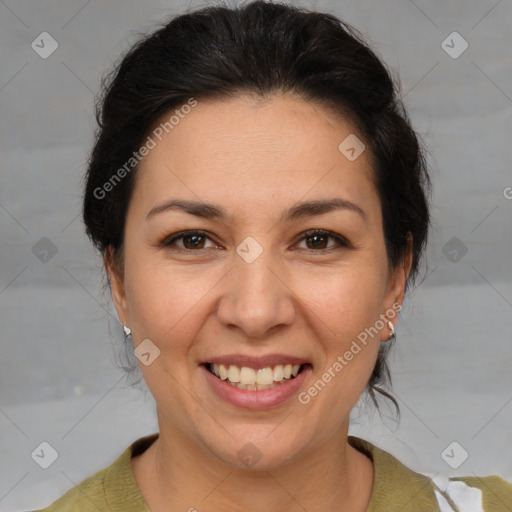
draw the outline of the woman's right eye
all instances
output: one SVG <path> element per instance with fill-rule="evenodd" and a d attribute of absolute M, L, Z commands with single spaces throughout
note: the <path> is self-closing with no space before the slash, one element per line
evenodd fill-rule
<path fill-rule="evenodd" d="M 186 231 L 174 234 L 162 241 L 161 245 L 168 248 L 175 246 L 179 249 L 190 251 L 195 251 L 209 248 L 204 246 L 204 245 L 207 240 L 212 240 L 203 231 L 195 230 L 190 231 Z M 181 241 L 182 246 L 177 245 L 177 241 Z M 215 246 L 212 241 L 213 247 Z"/>

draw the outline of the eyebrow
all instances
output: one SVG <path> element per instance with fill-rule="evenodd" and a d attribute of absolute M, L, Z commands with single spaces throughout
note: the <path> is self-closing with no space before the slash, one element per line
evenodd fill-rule
<path fill-rule="evenodd" d="M 361 216 L 364 221 L 367 222 L 367 216 L 363 209 L 356 204 L 348 200 L 340 198 L 334 198 L 325 200 L 315 200 L 298 203 L 282 213 L 280 222 L 296 220 L 305 217 L 320 215 L 336 210 L 345 210 L 354 212 Z M 172 210 L 180 210 L 198 217 L 217 219 L 223 221 L 228 220 L 231 216 L 227 214 L 223 208 L 209 203 L 194 201 L 175 199 L 177 200 L 170 200 L 151 209 L 147 215 L 146 220 L 160 213 Z"/>

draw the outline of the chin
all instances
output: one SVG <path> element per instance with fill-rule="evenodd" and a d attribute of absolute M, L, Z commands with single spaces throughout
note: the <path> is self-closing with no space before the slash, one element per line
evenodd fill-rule
<path fill-rule="evenodd" d="M 277 435 L 276 431 L 272 432 L 275 426 L 270 428 L 267 424 L 266 428 L 251 429 L 249 434 L 245 428 L 239 430 L 245 430 L 245 435 L 231 436 L 225 432 L 219 437 L 223 439 L 214 440 L 210 437 L 207 442 L 208 448 L 213 455 L 229 466 L 244 470 L 270 470 L 286 465 L 303 449 L 304 437 L 298 431 L 296 438 L 288 432 L 281 436 Z"/>

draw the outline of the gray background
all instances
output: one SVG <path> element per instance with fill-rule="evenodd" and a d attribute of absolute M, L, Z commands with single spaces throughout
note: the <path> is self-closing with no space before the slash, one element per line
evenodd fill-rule
<path fill-rule="evenodd" d="M 161 19 L 208 3 L 204 2 L 154 1 L 52 1 L 0 0 L 0 343 L 0 510 L 4 512 L 42 507 L 90 474 L 113 461 L 132 440 L 157 430 L 152 400 L 148 394 L 130 388 L 115 362 L 122 345 L 122 333 L 115 316 L 108 321 L 109 295 L 102 292 L 101 262 L 85 236 L 79 214 L 83 173 L 95 126 L 92 111 L 94 93 L 98 90 L 101 76 L 136 39 L 138 31 L 147 32 Z M 499 474 L 512 482 L 512 348 L 511 339 L 512 315 L 512 201 L 506 187 L 512 187 L 512 31 L 512 1 L 333 1 L 304 2 L 299 4 L 338 15 L 363 32 L 390 67 L 399 73 L 406 105 L 414 125 L 430 149 L 429 162 L 434 183 L 433 228 L 427 255 L 426 279 L 409 295 L 397 329 L 399 342 L 391 360 L 394 389 L 403 413 L 400 425 L 369 410 L 355 411 L 352 431 L 388 450 L 412 468 L 422 472 L 467 475 Z M 29 455 L 44 440 L 57 450 L 59 457 L 49 469 L 41 469 Z M 45 60 L 31 48 L 31 43 L 45 30 L 58 42 L 58 49 Z M 450 468 L 440 454 L 454 440 L 470 455 L 457 469 Z M 470 45 L 457 59 L 447 54 L 440 44 L 456 30 Z M 33 247 L 43 236 L 51 240 L 58 252 L 44 255 Z M 456 447 L 455 459 L 464 453 Z"/>

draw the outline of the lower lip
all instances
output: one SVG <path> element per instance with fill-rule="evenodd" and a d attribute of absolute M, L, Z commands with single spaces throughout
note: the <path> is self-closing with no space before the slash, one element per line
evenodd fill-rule
<path fill-rule="evenodd" d="M 297 394 L 307 375 L 311 370 L 311 366 L 307 365 L 303 369 L 295 378 L 277 386 L 273 389 L 257 391 L 245 390 L 240 389 L 229 384 L 217 377 L 208 370 L 205 365 L 199 366 L 205 374 L 207 381 L 219 397 L 232 404 L 238 407 L 254 410 L 266 409 L 280 405 L 293 396 Z"/>

